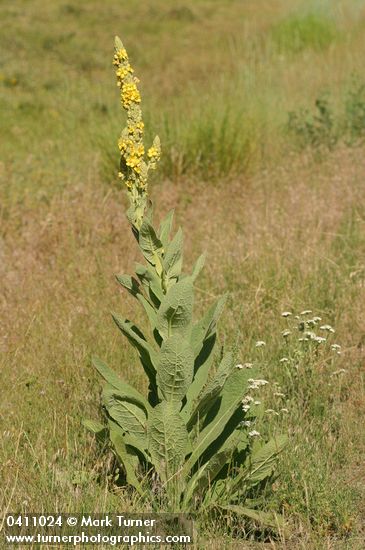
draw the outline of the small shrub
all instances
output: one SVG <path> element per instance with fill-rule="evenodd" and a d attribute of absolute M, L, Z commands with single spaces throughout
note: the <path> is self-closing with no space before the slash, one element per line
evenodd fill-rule
<path fill-rule="evenodd" d="M 337 143 L 339 138 L 339 132 L 337 123 L 333 110 L 327 97 L 323 96 L 315 100 L 315 112 L 303 109 L 296 112 L 290 112 L 287 125 L 288 132 L 295 136 L 300 147 L 305 147 L 310 146 L 315 148 L 322 147 L 330 149 L 334 147 Z"/>
<path fill-rule="evenodd" d="M 322 95 L 315 100 L 315 105 L 314 110 L 305 109 L 301 109 L 297 111 L 289 112 L 286 130 L 294 136 L 298 145 L 302 148 L 307 147 L 331 149 L 339 142 L 343 142 L 350 146 L 353 146 L 362 142 L 365 136 L 365 85 L 354 79 L 342 98 L 339 107 L 335 110 L 331 101 L 328 93 Z"/>

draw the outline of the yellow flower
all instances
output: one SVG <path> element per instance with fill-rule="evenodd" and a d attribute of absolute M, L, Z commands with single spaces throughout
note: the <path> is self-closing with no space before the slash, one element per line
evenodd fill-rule
<path fill-rule="evenodd" d="M 139 164 L 140 160 L 136 155 L 131 155 L 126 161 L 127 166 L 132 167 L 132 168 Z"/>
<path fill-rule="evenodd" d="M 135 214 L 135 222 L 137 227 L 141 226 L 144 211 L 147 207 L 147 177 L 149 168 L 155 168 L 156 163 L 160 156 L 160 147 L 158 137 L 154 141 L 152 146 L 147 152 L 149 163 L 144 161 L 145 151 L 143 140 L 144 124 L 142 118 L 142 112 L 140 107 L 141 97 L 137 85 L 139 80 L 133 76 L 134 71 L 129 62 L 127 53 L 120 39 L 116 38 L 113 62 L 118 85 L 120 89 L 121 104 L 127 113 L 127 125 L 118 141 L 118 145 L 122 159 L 121 170 L 119 176 L 126 184 Z"/>
<path fill-rule="evenodd" d="M 143 144 L 140 144 L 137 149 L 137 153 L 139 156 L 143 156 L 145 151 Z"/>
<path fill-rule="evenodd" d="M 153 146 L 149 148 L 148 153 L 147 153 L 149 158 L 157 157 L 158 156 L 158 152 L 156 148 Z"/>
<path fill-rule="evenodd" d="M 132 83 L 124 83 L 122 86 L 121 96 L 122 104 L 124 108 L 128 109 L 132 103 L 140 103 L 141 101 L 141 97 L 138 89 L 135 83 L 131 82 Z"/>
<path fill-rule="evenodd" d="M 126 49 L 124 48 L 120 49 L 118 49 L 116 53 L 117 59 L 122 60 L 126 60 L 128 59 L 128 55 Z"/>

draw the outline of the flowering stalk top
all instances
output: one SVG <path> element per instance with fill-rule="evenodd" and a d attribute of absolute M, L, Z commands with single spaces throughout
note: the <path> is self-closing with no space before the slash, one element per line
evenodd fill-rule
<path fill-rule="evenodd" d="M 141 96 L 137 86 L 139 81 L 134 75 L 134 71 L 130 64 L 127 52 L 120 39 L 116 36 L 113 63 L 116 69 L 117 84 L 120 89 L 121 104 L 127 113 L 127 125 L 122 131 L 118 144 L 121 156 L 119 176 L 127 188 L 131 204 L 128 214 L 129 219 L 136 228 L 140 229 L 148 203 L 148 173 L 150 169 L 155 169 L 160 157 L 160 139 L 156 136 L 151 147 L 145 152 L 143 137 L 144 126 L 140 104 Z"/>

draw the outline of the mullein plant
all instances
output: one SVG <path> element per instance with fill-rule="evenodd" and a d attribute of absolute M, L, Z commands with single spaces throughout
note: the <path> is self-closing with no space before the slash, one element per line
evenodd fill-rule
<path fill-rule="evenodd" d="M 277 521 L 262 511 L 264 489 L 273 478 L 277 456 L 285 444 L 286 436 L 279 436 L 265 443 L 256 428 L 264 409 L 256 395 L 267 382 L 260 379 L 253 365 L 237 365 L 232 352 L 216 358 L 217 324 L 226 300 L 225 296 L 218 299 L 198 322 L 193 320 L 194 284 L 204 264 L 205 256 L 198 257 L 191 273 L 183 273 L 183 234 L 181 228 L 172 236 L 173 211 L 169 212 L 157 229 L 153 224 L 151 204 L 148 195 L 148 176 L 150 170 L 155 169 L 160 158 L 160 142 L 157 136 L 149 149 L 145 150 L 143 136 L 144 128 L 138 82 L 122 42 L 116 37 L 113 62 L 120 91 L 121 103 L 127 114 L 127 123 L 118 142 L 121 157 L 119 177 L 125 184 L 130 201 L 127 215 L 132 231 L 145 262 L 136 265 L 135 276 L 117 275 L 117 282 L 138 301 L 146 313 L 150 337 L 146 337 L 132 322 L 117 315 L 112 315 L 117 327 L 135 349 L 148 380 L 148 395 L 143 395 L 98 358 L 93 358 L 93 364 L 106 383 L 102 395 L 105 424 L 85 420 L 86 427 L 111 447 L 124 472 L 126 482 L 155 509 L 177 512 L 216 509 L 233 512 L 270 525 Z"/>

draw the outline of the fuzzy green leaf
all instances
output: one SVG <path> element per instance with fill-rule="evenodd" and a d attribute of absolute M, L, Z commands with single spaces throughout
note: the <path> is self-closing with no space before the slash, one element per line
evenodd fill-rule
<path fill-rule="evenodd" d="M 242 486 L 246 488 L 253 487 L 272 475 L 275 467 L 277 456 L 283 449 L 287 443 L 287 435 L 282 435 L 272 439 L 266 444 L 259 446 L 258 449 L 248 456 L 247 462 L 235 477 L 231 488 L 232 494 Z"/>
<path fill-rule="evenodd" d="M 140 264 L 136 264 L 136 273 L 143 286 L 144 289 L 147 296 L 155 307 L 158 308 L 164 296 L 160 283 L 160 279 L 152 269 L 148 267 L 144 266 Z"/>
<path fill-rule="evenodd" d="M 193 380 L 186 394 L 186 402 L 181 412 L 182 416 L 187 423 L 192 413 L 193 407 L 202 389 L 207 381 L 214 358 L 214 352 L 216 339 L 215 335 L 206 340 L 205 340 L 202 348 L 194 364 L 194 372 L 195 372 Z"/>
<path fill-rule="evenodd" d="M 102 397 L 103 403 L 110 417 L 114 419 L 124 432 L 130 433 L 141 441 L 146 437 L 146 414 L 144 409 L 133 401 L 120 396 L 113 387 L 106 387 L 103 392 Z"/>
<path fill-rule="evenodd" d="M 151 327 L 152 331 L 153 330 L 156 324 L 156 312 L 154 308 L 151 304 L 142 294 L 138 294 L 137 297 L 138 301 L 140 302 L 144 309 L 148 317 Z"/>
<path fill-rule="evenodd" d="M 149 412 L 150 406 L 142 394 L 123 380 L 119 378 L 119 376 L 102 361 L 97 357 L 93 357 L 92 360 L 94 366 L 102 377 L 104 378 L 104 380 L 116 390 L 116 394 L 121 398 L 125 398 L 131 401 L 144 408 L 145 412 Z"/>
<path fill-rule="evenodd" d="M 167 248 L 168 244 L 169 237 L 172 227 L 174 212 L 174 210 L 170 210 L 162 222 L 160 223 L 159 232 L 158 232 L 160 240 L 162 243 L 165 249 Z"/>
<path fill-rule="evenodd" d="M 177 472 L 184 460 L 186 451 L 188 444 L 188 434 L 184 423 L 176 409 L 173 403 L 164 401 L 154 408 L 148 420 L 148 446 L 153 464 L 163 481 L 167 481 Z"/>
<path fill-rule="evenodd" d="M 198 276 L 203 268 L 205 263 L 206 258 L 206 254 L 204 253 L 198 258 L 193 268 L 192 274 L 191 276 L 193 281 L 195 281 Z"/>
<path fill-rule="evenodd" d="M 83 424 L 86 429 L 95 435 L 97 441 L 103 445 L 105 444 L 108 438 L 108 431 L 106 427 L 100 423 L 96 421 L 90 420 L 83 420 L 82 424 Z"/>
<path fill-rule="evenodd" d="M 130 276 L 126 275 L 117 275 L 116 278 L 119 284 L 129 291 L 131 295 L 136 296 L 140 291 L 139 285 L 138 281 L 134 278 Z"/>
<path fill-rule="evenodd" d="M 182 257 L 183 253 L 182 246 L 183 248 L 183 233 L 180 227 L 173 239 L 169 244 L 165 252 L 165 255 L 163 261 L 163 267 L 167 277 L 167 279 L 176 279 L 180 276 L 182 267 L 182 263 L 183 259 Z"/>
<path fill-rule="evenodd" d="M 229 437 L 223 446 L 203 466 L 199 468 L 189 482 L 185 492 L 184 505 L 188 504 L 191 499 L 196 492 L 200 493 L 209 487 L 225 465 L 231 458 L 236 448 L 243 436 L 242 432 L 235 430 Z"/>
<path fill-rule="evenodd" d="M 117 36 L 115 36 L 114 43 L 115 49 L 119 50 L 124 49 L 123 43 L 122 43 L 121 39 Z"/>
<path fill-rule="evenodd" d="M 224 506 L 218 506 L 221 508 L 228 511 L 233 512 L 238 515 L 247 517 L 253 520 L 262 526 L 274 528 L 279 528 L 283 526 L 283 519 L 279 516 L 275 514 L 270 513 L 252 509 L 243 506 L 237 505 L 226 505 Z"/>
<path fill-rule="evenodd" d="M 120 330 L 126 336 L 129 341 L 138 351 L 143 365 L 152 385 L 155 385 L 155 376 L 157 360 L 156 353 L 150 344 L 146 340 L 138 328 L 129 321 L 120 317 L 115 314 L 112 314 L 113 319 Z"/>
<path fill-rule="evenodd" d="M 138 462 L 138 458 L 132 448 L 126 445 L 121 434 L 120 430 L 114 423 L 110 422 L 110 439 L 116 453 L 125 470 L 127 483 L 128 483 L 134 487 L 140 495 L 145 494 L 137 478 L 136 473 L 136 467 Z"/>
<path fill-rule="evenodd" d="M 141 228 L 139 232 L 139 244 L 143 254 L 147 261 L 158 269 L 160 262 L 160 257 L 163 250 L 163 246 L 162 243 L 157 236 L 153 227 L 147 221 L 143 221 Z"/>
<path fill-rule="evenodd" d="M 187 277 L 170 288 L 163 300 L 157 314 L 156 327 L 164 341 L 168 338 L 175 332 L 179 332 L 179 334 L 184 335 L 190 330 L 191 323 L 194 297 L 193 290 L 193 285 L 191 279 Z"/>
<path fill-rule="evenodd" d="M 216 373 L 203 390 L 196 400 L 195 406 L 187 425 L 189 432 L 194 423 L 204 416 L 210 408 L 221 391 L 225 383 L 227 378 L 232 370 L 233 362 L 233 358 L 232 353 L 228 352 L 223 358 L 218 368 Z"/>
<path fill-rule="evenodd" d="M 194 360 L 194 356 L 189 343 L 186 339 L 182 339 L 179 334 L 175 334 L 163 342 L 159 356 L 159 361 L 157 375 L 157 383 L 166 401 L 170 401 L 177 402 L 182 401 L 191 382 L 193 377 Z"/>
<path fill-rule="evenodd" d="M 199 459 L 202 460 L 204 452 L 216 441 L 216 446 L 212 448 L 210 454 L 218 451 L 230 434 L 225 432 L 225 428 L 230 419 L 240 406 L 243 398 L 247 392 L 247 380 L 252 376 L 251 371 L 247 374 L 247 369 L 235 369 L 228 377 L 222 389 L 218 406 L 216 411 L 212 411 L 207 415 L 206 424 L 200 433 L 197 440 L 194 444 L 192 453 L 184 467 L 187 473 Z"/>
<path fill-rule="evenodd" d="M 205 340 L 211 337 L 215 332 L 217 323 L 222 312 L 228 295 L 224 295 L 216 301 L 216 303 L 212 305 L 203 318 L 197 324 L 193 326 L 192 331 L 191 339 L 194 351 L 198 356 Z"/>
<path fill-rule="evenodd" d="M 249 457 L 249 471 L 245 480 L 251 488 L 272 475 L 275 467 L 278 454 L 282 452 L 287 443 L 287 435 L 280 435 L 279 437 L 273 438 L 267 443 L 261 447 Z"/>

